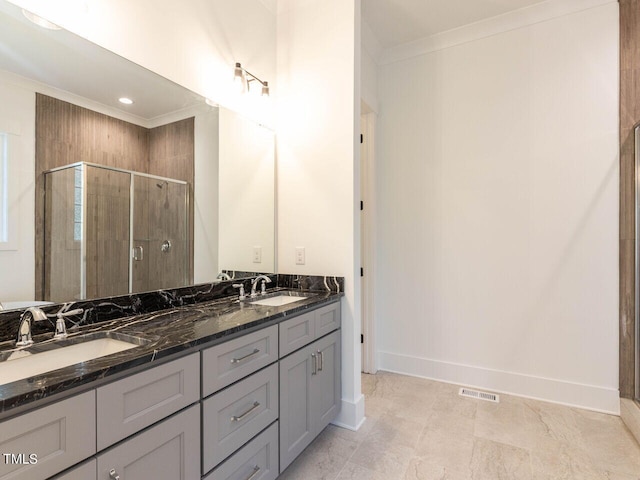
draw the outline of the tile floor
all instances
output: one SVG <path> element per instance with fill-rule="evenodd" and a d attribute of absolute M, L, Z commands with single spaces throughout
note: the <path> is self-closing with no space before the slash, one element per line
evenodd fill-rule
<path fill-rule="evenodd" d="M 502 395 L 500 404 L 458 397 L 458 386 L 382 372 L 375 375 L 362 375 L 362 388 L 366 398 L 366 422 L 357 433 L 330 425 L 278 479 L 283 480 L 512 480 L 568 479 L 572 480 L 640 480 L 640 447 L 618 417 L 537 401 Z"/>

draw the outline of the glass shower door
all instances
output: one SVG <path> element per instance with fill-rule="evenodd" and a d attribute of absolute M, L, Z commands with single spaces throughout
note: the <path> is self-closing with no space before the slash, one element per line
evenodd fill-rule
<path fill-rule="evenodd" d="M 188 271 L 189 263 L 187 185 L 181 182 L 133 174 L 132 230 L 131 283 L 133 292 L 140 292 L 184 286 L 188 284 Z"/>

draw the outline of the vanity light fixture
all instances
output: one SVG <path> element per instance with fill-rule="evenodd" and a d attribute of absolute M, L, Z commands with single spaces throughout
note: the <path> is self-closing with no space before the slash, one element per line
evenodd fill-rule
<path fill-rule="evenodd" d="M 250 90 L 251 82 L 257 81 L 261 86 L 261 96 L 269 96 L 269 86 L 267 81 L 263 81 L 256 76 L 252 74 L 242 67 L 240 63 L 236 63 L 234 71 L 234 82 L 239 85 L 241 92 L 244 92 L 247 90 Z M 246 84 L 246 90 L 245 89 Z"/>
<path fill-rule="evenodd" d="M 119 102 L 126 105 L 130 105 L 134 103 L 134 101 L 126 97 L 121 97 L 120 99 L 119 97 Z"/>
<path fill-rule="evenodd" d="M 22 9 L 22 14 L 29 20 L 33 23 L 43 28 L 51 30 L 60 30 L 63 28 L 25 9 Z"/>

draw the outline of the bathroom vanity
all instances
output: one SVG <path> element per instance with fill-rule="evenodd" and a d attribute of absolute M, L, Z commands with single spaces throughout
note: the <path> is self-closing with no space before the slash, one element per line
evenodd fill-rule
<path fill-rule="evenodd" d="M 89 325 L 69 338 L 105 330 L 148 340 L 133 348 L 0 386 L 0 454 L 0 479 L 128 480 L 143 479 L 274 480 L 338 414 L 340 402 L 340 292 L 304 292 L 279 289 L 265 297 L 296 296 L 295 301 L 281 306 L 261 305 L 232 297 Z"/>

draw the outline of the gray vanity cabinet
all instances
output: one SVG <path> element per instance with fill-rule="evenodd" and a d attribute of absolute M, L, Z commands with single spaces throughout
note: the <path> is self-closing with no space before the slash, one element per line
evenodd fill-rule
<path fill-rule="evenodd" d="M 105 451 L 97 456 L 97 464 L 98 480 L 167 480 L 196 480 L 200 478 L 200 405 L 195 405 Z"/>
<path fill-rule="evenodd" d="M 281 358 L 301 348 L 315 340 L 339 328 L 340 328 L 341 320 L 340 309 L 341 305 L 339 302 L 330 304 L 287 320 L 279 324 L 279 353 Z"/>
<path fill-rule="evenodd" d="M 90 391 L 55 403 L 3 422 L 0 427 L 0 452 L 3 456 L 13 454 L 14 457 L 0 458 L 0 480 L 19 479 L 37 480 L 48 478 L 91 456 L 96 452 L 95 433 L 95 391 Z"/>
<path fill-rule="evenodd" d="M 278 423 L 277 421 L 257 436 L 204 478 L 204 480 L 275 480 L 278 476 L 279 472 L 278 463 Z"/>
<path fill-rule="evenodd" d="M 198 352 L 117 381 L 97 389 L 97 447 L 99 451 L 121 440 L 199 400 L 200 396 L 200 360 Z"/>
<path fill-rule="evenodd" d="M 282 472 L 339 413 L 341 394 L 340 379 L 340 329 L 280 360 L 280 471 Z"/>
<path fill-rule="evenodd" d="M 93 480 L 97 478 L 97 462 L 95 458 L 84 463 L 79 466 L 73 468 L 58 476 L 54 477 L 54 480 Z"/>

